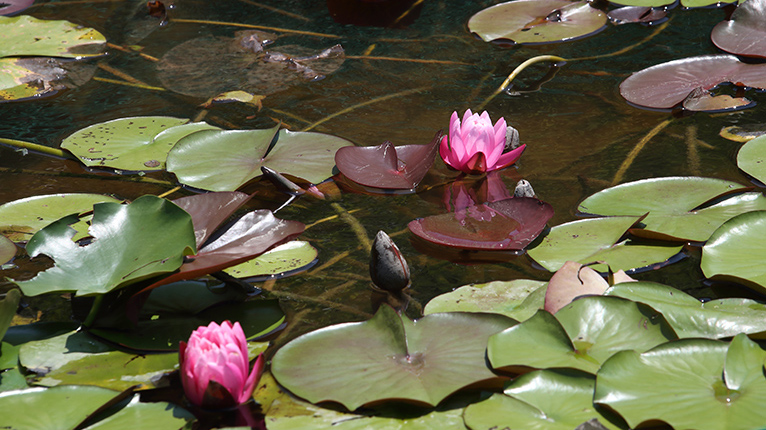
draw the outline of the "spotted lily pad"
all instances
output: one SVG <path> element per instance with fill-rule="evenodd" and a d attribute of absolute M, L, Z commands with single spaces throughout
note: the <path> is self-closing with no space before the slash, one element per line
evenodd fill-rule
<path fill-rule="evenodd" d="M 604 363 L 597 376 L 594 403 L 609 407 L 619 413 L 633 429 L 645 421 L 660 420 L 677 429 L 703 428 L 735 430 L 759 429 L 763 426 L 764 416 L 761 407 L 766 401 L 766 380 L 763 373 L 763 366 L 766 352 L 741 333 L 729 343 L 704 339 L 685 339 L 664 344 L 646 352 L 624 351 L 617 354 Z"/>
<path fill-rule="evenodd" d="M 75 213 L 83 213 L 92 210 L 94 204 L 104 202 L 112 202 L 119 203 L 120 201 L 112 197 L 98 194 L 84 194 L 73 193 L 67 194 L 43 195 L 28 197 L 0 205 L 0 232 L 15 242 L 23 242 L 29 240 L 35 232 L 55 221 L 67 215 Z M 88 225 L 82 222 L 71 226 L 80 232 L 87 232 Z M 83 236 L 80 234 L 75 236 L 75 240 Z"/>
<path fill-rule="evenodd" d="M 84 246 L 71 241 L 75 231 L 68 226 L 80 220 L 77 215 L 67 216 L 42 229 L 31 238 L 26 248 L 30 257 L 45 253 L 55 261 L 55 266 L 26 281 L 16 282 L 27 297 L 55 291 L 74 291 L 80 296 L 105 293 L 137 281 L 172 272 L 180 267 L 184 256 L 194 253 L 195 243 L 191 217 L 183 210 L 166 200 L 151 196 L 143 196 L 128 205 L 113 203 L 100 203 L 93 206 L 94 215 L 89 231 L 95 240 Z"/>
<path fill-rule="evenodd" d="M 766 149 L 766 136 L 761 136 L 748 141 L 739 150 L 737 154 L 737 164 L 740 169 L 749 175 L 766 184 L 766 158 L 764 156 Z"/>
<path fill-rule="evenodd" d="M 520 44 L 562 42 L 591 35 L 603 29 L 607 21 L 606 13 L 591 7 L 587 1 L 573 2 L 565 0 L 515 0 L 489 7 L 472 16 L 468 23 L 469 31 L 476 34 L 485 41 L 509 42 Z"/>
<path fill-rule="evenodd" d="M 63 20 L 42 20 L 26 15 L 14 17 L 8 17 L 0 16 L 0 58 L 11 56 L 43 56 L 77 58 L 102 54 L 106 40 L 104 36 L 94 29 L 82 26 Z"/>
<path fill-rule="evenodd" d="M 433 163 L 441 137 L 441 132 L 438 132 L 429 145 L 407 145 L 396 147 L 389 141 L 374 147 L 365 147 L 347 146 L 339 149 L 335 156 L 335 161 L 341 173 L 353 181 L 362 185 L 376 188 L 409 190 L 415 188 L 425 176 Z"/>
<path fill-rule="evenodd" d="M 634 301 L 643 303 L 662 313 L 680 338 L 699 337 L 718 339 L 731 337 L 744 332 L 752 337 L 762 338 L 766 337 L 766 305 L 749 299 L 737 298 L 715 299 L 703 302 L 677 289 L 665 285 L 649 282 L 633 282 L 617 284 L 607 290 L 604 295 L 621 297 Z"/>
<path fill-rule="evenodd" d="M 1 266 L 9 262 L 16 256 L 17 248 L 13 241 L 2 235 L 0 235 L 0 266 Z"/>
<path fill-rule="evenodd" d="M 551 205 L 534 198 L 518 197 L 473 206 L 451 213 L 437 215 L 411 221 L 408 225 L 411 232 L 426 241 L 454 248 L 484 250 L 520 250 L 530 244 L 543 230 L 547 221 L 554 215 Z"/>
<path fill-rule="evenodd" d="M 415 321 L 399 315 L 390 307 L 383 305 L 371 320 L 359 323 L 348 323 L 324 328 L 298 337 L 277 351 L 272 361 L 272 372 L 279 383 L 295 394 L 312 402 L 335 401 L 352 410 L 369 403 L 387 400 L 403 400 L 433 406 L 454 392 L 468 385 L 497 378 L 485 365 L 485 351 L 487 338 L 515 323 L 505 316 L 491 314 L 448 313 L 432 314 Z M 359 388 L 358 381 L 365 381 L 363 390 Z"/>
<path fill-rule="evenodd" d="M 741 193 L 748 188 L 738 183 L 714 178 L 688 177 L 661 177 L 641 180 L 623 184 L 602 190 L 586 199 L 579 205 L 578 210 L 585 213 L 610 216 L 617 215 L 627 215 L 638 216 L 649 213 L 642 221 L 643 229 L 630 230 L 635 235 L 664 240 L 675 240 L 704 242 L 725 221 L 741 213 L 757 210 L 766 210 L 766 200 L 761 193 Z M 716 204 L 706 205 L 706 203 L 714 200 Z M 729 195 L 736 192 L 741 194 Z"/>
<path fill-rule="evenodd" d="M 296 69 L 300 66 L 308 67 L 318 75 L 328 75 L 338 69 L 344 61 L 343 55 L 315 58 L 322 50 L 315 50 L 292 45 L 266 48 L 271 52 L 284 54 L 286 61 L 265 61 L 266 53 L 260 44 L 258 49 L 253 50 L 252 35 L 262 38 L 271 37 L 261 32 L 251 31 L 236 32 L 233 38 L 207 36 L 190 40 L 174 47 L 165 54 L 158 65 L 158 75 L 165 87 L 181 94 L 208 99 L 219 94 L 235 90 L 262 95 L 268 95 L 285 89 L 292 85 L 312 80 L 305 78 L 302 72 Z M 293 59 L 294 67 L 288 64 L 288 59 Z"/>
<path fill-rule="evenodd" d="M 262 175 L 261 166 L 266 166 L 280 173 L 285 173 L 308 180 L 313 183 L 319 183 L 333 175 L 335 152 L 342 147 L 352 145 L 349 141 L 333 135 L 309 132 L 293 132 L 285 130 L 278 131 L 279 125 L 269 129 L 255 130 L 203 130 L 184 137 L 171 149 L 167 159 L 167 169 L 175 174 L 181 183 L 197 188 L 213 191 L 233 191 L 254 178 Z M 276 143 L 271 142 L 276 138 Z"/>
<path fill-rule="evenodd" d="M 619 428 L 611 423 L 595 409 L 592 400 L 595 381 L 593 375 L 557 370 L 543 370 L 528 373 L 517 378 L 505 388 L 504 394 L 494 394 L 488 399 L 468 406 L 464 414 L 466 425 L 474 429 L 491 429 L 564 430 L 579 429 L 581 424 L 594 419 L 605 425 L 607 429 L 615 430 Z"/>
<path fill-rule="evenodd" d="M 711 39 L 716 46 L 725 51 L 738 55 L 762 58 L 766 58 L 766 0 L 747 0 L 739 4 L 729 20 L 723 21 L 716 25 L 711 33 Z"/>
<path fill-rule="evenodd" d="M 766 211 L 755 211 L 736 216 L 723 224 L 715 231 L 703 248 L 700 265 L 706 277 L 718 280 L 726 280 L 744 283 L 762 294 L 766 294 L 766 268 L 762 265 L 761 257 L 764 250 L 764 243 L 762 238 L 766 236 Z"/>
<path fill-rule="evenodd" d="M 536 368 L 568 367 L 595 374 L 602 363 L 619 351 L 628 349 L 644 351 L 677 337 L 665 319 L 656 311 L 645 305 L 627 300 L 601 296 L 588 296 L 575 301 L 563 308 L 554 316 L 546 311 L 540 311 L 531 318 L 490 338 L 488 343 L 487 356 L 493 368 L 509 370 Z"/>
<path fill-rule="evenodd" d="M 680 104 L 696 89 L 709 90 L 724 82 L 730 82 L 738 86 L 766 89 L 766 64 L 750 64 L 741 62 L 737 57 L 730 55 L 706 55 L 675 60 L 656 65 L 634 73 L 622 82 L 620 86 L 620 93 L 629 102 L 641 107 L 657 109 L 670 109 Z"/>
<path fill-rule="evenodd" d="M 628 239 L 618 242 L 628 229 L 641 221 L 642 216 L 613 216 L 615 217 L 594 218 L 575 221 L 553 227 L 540 243 L 527 251 L 528 255 L 547 270 L 552 271 L 559 270 L 568 260 L 584 264 L 602 261 L 606 264 L 590 265 L 593 269 L 603 272 L 607 271 L 607 264 L 613 270 L 629 270 L 646 267 L 659 263 L 663 263 L 681 251 L 683 246 L 644 243 Z"/>
<path fill-rule="evenodd" d="M 308 242 L 295 240 L 287 242 L 268 251 L 253 259 L 235 266 L 230 267 L 224 270 L 227 273 L 238 278 L 279 278 L 307 270 L 313 266 L 317 261 L 318 251 Z"/>
<path fill-rule="evenodd" d="M 168 152 L 182 138 L 199 130 L 221 130 L 203 122 L 190 124 L 188 119 L 156 116 L 121 118 L 92 125 L 79 130 L 65 138 L 61 144 L 61 148 L 70 151 L 86 166 L 110 167 L 116 169 L 131 171 L 147 171 L 164 170 Z"/>
<path fill-rule="evenodd" d="M 484 284 L 473 284 L 460 287 L 451 292 L 440 295 L 430 300 L 423 311 L 425 315 L 442 312 L 476 312 L 495 313 L 505 315 L 518 321 L 524 321 L 533 315 L 543 306 L 546 287 L 546 282 L 532 280 L 520 279 L 511 281 L 495 281 Z"/>

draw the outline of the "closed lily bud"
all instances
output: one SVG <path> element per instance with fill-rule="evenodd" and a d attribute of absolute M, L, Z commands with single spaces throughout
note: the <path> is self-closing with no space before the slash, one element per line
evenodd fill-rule
<path fill-rule="evenodd" d="M 514 197 L 535 197 L 535 193 L 530 183 L 526 180 L 522 179 L 516 185 L 514 192 Z"/>
<path fill-rule="evenodd" d="M 407 262 L 392 239 L 384 231 L 379 231 L 377 234 L 372 246 L 370 264 L 370 274 L 373 284 L 380 289 L 392 292 L 400 291 L 406 288 L 410 285 L 410 273 Z"/>
<path fill-rule="evenodd" d="M 232 324 L 227 320 L 219 325 L 213 321 L 207 326 L 201 326 L 192 333 L 188 342 L 181 342 L 179 348 L 179 360 L 182 384 L 187 398 L 193 404 L 204 408 L 215 409 L 234 407 L 247 402 L 251 397 L 265 364 L 262 353 L 257 359 L 251 372 L 248 357 L 247 341 L 239 322 Z"/>

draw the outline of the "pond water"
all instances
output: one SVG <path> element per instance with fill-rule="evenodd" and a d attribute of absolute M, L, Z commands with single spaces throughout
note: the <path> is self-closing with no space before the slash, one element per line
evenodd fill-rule
<path fill-rule="evenodd" d="M 267 128 L 281 121 L 285 127 L 339 135 L 361 146 L 378 145 L 387 139 L 397 145 L 428 143 L 438 129 L 447 129 L 450 113 L 480 106 L 518 64 L 539 54 L 579 58 L 611 53 L 641 42 L 658 28 L 639 25 L 608 26 L 601 34 L 568 43 L 506 48 L 486 43 L 467 33 L 467 18 L 494 1 L 433 0 L 424 2 L 418 18 L 404 29 L 361 27 L 334 23 L 324 2 L 299 0 L 210 2 L 177 0 L 167 26 L 147 25 L 142 2 L 108 1 L 41 1 L 26 12 L 39 18 L 68 20 L 98 29 L 115 45 L 141 45 L 141 53 L 158 58 L 181 43 L 204 36 L 230 37 L 243 28 L 191 20 L 231 22 L 321 33 L 325 36 L 279 32 L 274 46 L 299 45 L 317 52 L 340 42 L 348 57 L 338 71 L 317 82 L 299 81 L 264 98 L 262 111 L 240 104 L 217 105 L 205 113 L 204 120 L 224 128 Z M 725 15 L 720 9 L 674 10 L 670 23 L 653 38 L 618 56 L 568 62 L 540 91 L 494 97 L 485 107 L 493 119 L 502 116 L 517 129 L 527 149 L 517 166 L 502 172 L 510 189 L 521 177 L 530 181 L 539 196 L 557 211 L 549 226 L 577 219 L 576 205 L 587 196 L 612 184 L 621 165 L 639 140 L 671 114 L 637 109 L 620 98 L 617 85 L 629 74 L 655 64 L 687 56 L 717 53 L 708 33 Z M 371 240 L 379 229 L 390 233 L 411 265 L 413 301 L 407 312 L 414 317 L 430 298 L 465 284 L 524 278 L 546 280 L 551 274 L 536 267 L 526 255 L 508 256 L 498 263 L 458 264 L 414 245 L 406 223 L 416 218 L 446 212 L 442 200 L 445 186 L 456 175 L 438 160 L 416 195 L 372 195 L 343 192 L 334 203 L 302 198 L 278 212 L 279 217 L 303 222 L 310 226 L 300 238 L 310 241 L 320 252 L 317 266 L 297 276 L 257 284 L 281 299 L 291 321 L 279 344 L 306 331 L 337 322 L 361 320 L 372 315 L 368 270 L 369 255 L 348 223 L 341 216 L 315 223 L 344 211 L 354 216 Z M 56 147 L 64 137 L 84 126 L 126 116 L 153 115 L 199 118 L 205 98 L 121 85 L 93 79 L 78 88 L 64 91 L 51 99 L 1 104 L 0 136 Z M 695 175 L 749 182 L 736 166 L 735 155 L 740 145 L 717 136 L 723 126 L 764 122 L 763 110 L 759 107 L 729 114 L 698 114 L 674 120 L 644 147 L 619 182 L 659 176 Z M 165 184 L 139 182 L 107 173 L 86 171 L 76 163 L 0 146 L 0 204 L 34 195 L 69 192 L 107 193 L 126 199 L 168 191 L 176 185 L 171 174 L 149 174 Z M 91 61 L 102 66 L 95 71 L 95 78 L 123 80 L 109 70 L 117 70 L 155 87 L 165 87 L 157 74 L 157 63 L 134 53 L 110 48 L 108 56 Z M 703 297 L 713 293 L 702 284 L 698 249 L 690 249 L 688 258 L 667 267 L 635 275 L 636 279 L 664 282 Z M 68 302 L 58 298 L 29 302 L 28 315 L 45 320 L 69 318 Z M 269 192 L 269 184 L 255 184 L 246 190 L 261 192 L 248 208 L 277 208 L 286 198 Z M 547 73 L 547 63 L 528 68 L 516 81 L 516 88 L 522 89 Z M 37 268 L 21 256 L 7 276 L 27 276 Z M 227 61 L 210 57 L 200 48 L 200 61 Z M 173 197 L 191 194 L 190 190 L 180 190 Z M 696 137 L 708 146 L 690 144 Z"/>

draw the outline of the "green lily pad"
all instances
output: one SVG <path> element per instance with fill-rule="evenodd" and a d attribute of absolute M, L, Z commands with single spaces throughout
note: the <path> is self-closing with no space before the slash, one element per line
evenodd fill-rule
<path fill-rule="evenodd" d="M 0 232 L 16 243 L 29 240 L 36 231 L 65 216 L 75 213 L 82 213 L 92 210 L 94 204 L 104 202 L 114 202 L 118 203 L 121 201 L 111 197 L 98 194 L 81 194 L 75 193 L 71 194 L 38 195 L 13 201 L 0 206 Z M 87 231 L 87 225 L 85 221 L 71 226 L 78 231 Z M 75 240 L 83 236 L 77 234 L 73 239 Z"/>
<path fill-rule="evenodd" d="M 646 305 L 612 297 L 590 296 L 575 301 L 560 310 L 555 317 L 546 311 L 540 311 L 528 320 L 491 337 L 488 344 L 487 355 L 492 366 L 497 369 L 516 370 L 531 368 L 569 367 L 594 374 L 603 362 L 618 351 L 629 349 L 644 351 L 669 340 L 676 339 L 676 335 L 661 315 Z"/>
<path fill-rule="evenodd" d="M 745 189 L 744 185 L 734 182 L 711 178 L 691 177 L 665 177 L 640 180 L 605 189 L 585 199 L 577 209 L 581 212 L 606 216 L 639 216 L 649 213 L 642 221 L 644 228 L 631 230 L 633 234 L 656 239 L 704 242 L 725 221 L 739 214 L 756 210 L 766 210 L 766 198 L 760 193 L 746 193 L 728 197 L 710 206 L 699 207 L 716 198 L 722 199 L 727 194 Z"/>
<path fill-rule="evenodd" d="M 42 20 L 26 15 L 12 17 L 0 16 L 0 58 L 11 56 L 44 56 L 72 58 L 101 55 L 106 41 L 105 37 L 94 29 L 86 27 L 63 20 Z"/>
<path fill-rule="evenodd" d="M 167 169 L 177 175 L 179 182 L 192 187 L 213 191 L 234 191 L 252 179 L 261 175 L 261 166 L 266 166 L 280 173 L 288 174 L 305 179 L 313 183 L 318 183 L 332 176 L 335 164 L 334 157 L 336 150 L 353 143 L 339 137 L 320 133 L 279 131 L 279 125 L 270 129 L 258 130 L 215 130 L 199 131 L 181 139 L 168 154 Z"/>
<path fill-rule="evenodd" d="M 84 430 L 133 430 L 137 428 L 149 428 L 159 430 L 176 430 L 184 427 L 195 418 L 191 413 L 177 406 L 164 402 L 141 403 L 138 396 L 134 396 L 127 405 L 114 414 L 104 419 L 84 428 Z"/>
<path fill-rule="evenodd" d="M 250 278 L 261 277 L 278 278 L 291 275 L 309 269 L 316 261 L 319 252 L 308 242 L 293 240 L 278 246 L 253 259 L 235 266 L 224 269 L 225 272 L 237 278 Z"/>
<path fill-rule="evenodd" d="M 547 270 L 557 272 L 568 260 L 586 264 L 601 260 L 606 263 L 588 266 L 599 271 L 607 272 L 607 265 L 613 270 L 628 270 L 641 268 L 666 261 L 681 251 L 682 246 L 660 245 L 650 245 L 631 240 L 616 243 L 630 227 L 641 221 L 642 217 L 617 216 L 613 217 L 595 218 L 575 221 L 553 227 L 540 243 L 528 251 L 528 255 Z"/>
<path fill-rule="evenodd" d="M 12 261 L 16 254 L 17 248 L 13 241 L 2 235 L 0 235 L 0 266 Z"/>
<path fill-rule="evenodd" d="M 452 429 L 464 428 L 462 408 L 439 408 L 435 410 L 424 410 L 418 414 L 403 408 L 391 408 L 392 413 L 385 416 L 358 415 L 325 408 L 300 400 L 282 390 L 269 372 L 263 374 L 254 394 L 255 401 L 260 403 L 266 417 L 267 426 L 269 430 L 318 429 L 349 430 L 413 430 Z"/>
<path fill-rule="evenodd" d="M 372 402 L 397 399 L 433 406 L 455 391 L 472 384 L 497 378 L 485 365 L 485 350 L 488 337 L 514 324 L 514 320 L 495 314 L 442 313 L 429 315 L 415 322 L 401 316 L 388 306 L 382 306 L 373 318 L 367 322 L 341 324 L 324 328 L 298 337 L 277 351 L 272 361 L 272 372 L 279 383 L 295 394 L 312 402 L 335 401 L 352 410 Z M 360 389 L 359 381 L 364 381 L 364 389 Z"/>
<path fill-rule="evenodd" d="M 15 430 L 73 430 L 93 412 L 119 394 L 117 391 L 91 386 L 62 386 L 53 388 L 34 388 L 0 393 L 0 421 L 3 425 Z"/>
<path fill-rule="evenodd" d="M 614 356 L 603 365 L 597 376 L 594 402 L 615 409 L 633 429 L 640 423 L 651 420 L 662 420 L 676 429 L 707 428 L 711 429 L 742 430 L 761 429 L 764 422 L 762 406 L 766 400 L 766 379 L 763 374 L 763 365 L 766 354 L 760 347 L 741 333 L 735 337 L 730 344 L 706 339 L 685 339 L 664 344 L 641 354 L 635 351 L 624 351 Z"/>
<path fill-rule="evenodd" d="M 26 368 L 38 374 L 35 384 L 46 386 L 69 385 L 91 385 L 118 390 L 124 390 L 137 384 L 142 388 L 154 388 L 153 380 L 176 369 L 178 362 L 177 353 L 140 355 L 123 352 L 98 341 L 83 331 L 63 334 L 49 339 L 29 342 L 22 345 L 19 354 L 21 364 Z"/>
<path fill-rule="evenodd" d="M 39 98 L 55 94 L 59 90 L 66 87 L 57 82 L 64 77 L 66 71 L 54 63 L 48 62 L 49 58 L 42 57 L 24 58 L 0 58 L 0 102 L 28 99 L 34 97 Z"/>
<path fill-rule="evenodd" d="M 489 7 L 472 16 L 468 23 L 468 29 L 486 41 L 509 41 L 517 44 L 532 43 L 546 43 L 566 41 L 587 36 L 602 30 L 607 22 L 606 13 L 591 7 L 586 1 L 576 2 L 561 0 L 516 0 Z"/>
<path fill-rule="evenodd" d="M 588 421 L 596 419 L 610 429 L 618 428 L 596 411 L 592 402 L 595 380 L 593 375 L 555 370 L 543 370 L 528 373 L 517 378 L 504 390 L 505 394 L 494 394 L 490 398 L 467 407 L 464 416 L 466 425 L 473 429 L 503 428 L 533 430 L 571 430 Z"/>
<path fill-rule="evenodd" d="M 91 386 L 77 386 L 73 385 L 50 388 L 37 388 L 0 393 L 0 403 L 3 407 L 0 411 L 0 423 L 16 430 L 72 430 L 76 428 L 110 430 L 145 428 L 167 430 L 183 428 L 194 417 L 182 408 L 164 402 L 150 403 L 139 403 L 139 396 L 134 395 L 127 404 L 114 406 L 121 408 L 113 414 L 87 427 L 82 427 L 90 415 L 122 394 L 112 390 Z"/>
<path fill-rule="evenodd" d="M 0 373 L 0 393 L 3 392 L 18 390 L 28 388 L 28 385 L 26 379 L 19 369 L 18 367 L 14 368 L 8 369 Z"/>
<path fill-rule="evenodd" d="M 763 183 L 766 183 L 766 157 L 763 155 L 766 150 L 766 136 L 762 136 L 750 140 L 741 147 L 737 154 L 737 166 L 743 171 Z"/>
<path fill-rule="evenodd" d="M 755 289 L 761 294 L 766 294 L 766 271 L 760 258 L 764 250 L 764 244 L 762 239 L 766 233 L 766 211 L 755 211 L 736 216 L 723 224 L 716 230 L 702 249 L 701 267 L 705 276 L 717 280 L 728 280 L 744 283 L 750 287 Z"/>
<path fill-rule="evenodd" d="M 4 298 L 0 302 L 0 341 L 4 338 L 6 332 L 10 326 L 13 317 L 16 313 L 21 296 L 19 289 L 11 289 L 6 293 Z"/>
<path fill-rule="evenodd" d="M 429 301 L 424 310 L 424 315 L 442 312 L 474 312 L 495 313 L 507 316 L 518 321 L 524 321 L 536 313 L 544 304 L 546 282 L 522 279 L 510 281 L 495 281 L 483 284 L 472 284 L 460 287 L 451 292 L 439 295 Z"/>
<path fill-rule="evenodd" d="M 30 257 L 45 253 L 55 261 L 55 266 L 26 281 L 15 282 L 26 296 L 32 296 L 55 291 L 73 291 L 81 296 L 105 293 L 129 284 L 158 275 L 172 272 L 180 267 L 184 256 L 194 253 L 195 239 L 190 215 L 167 200 L 148 195 L 139 198 L 129 205 L 113 203 L 100 203 L 95 205 L 92 224 L 88 232 L 96 239 L 86 246 L 81 246 L 71 240 L 74 232 L 68 225 L 78 221 L 78 215 L 72 215 L 59 220 L 36 233 L 26 246 Z"/>
<path fill-rule="evenodd" d="M 164 170 L 168 152 L 182 138 L 199 130 L 221 130 L 204 122 L 190 124 L 188 119 L 158 116 L 121 118 L 88 126 L 75 132 L 64 139 L 61 144 L 61 148 L 70 151 L 86 166 L 108 167 L 128 171 L 149 171 Z"/>
<path fill-rule="evenodd" d="M 610 296 L 615 296 L 643 303 L 662 313 L 680 338 L 698 337 L 718 339 L 731 337 L 744 332 L 752 337 L 762 338 L 766 337 L 766 305 L 749 299 L 737 298 L 717 299 L 702 303 L 692 296 L 672 287 L 650 282 L 632 282 L 614 285 L 603 294 Z"/>

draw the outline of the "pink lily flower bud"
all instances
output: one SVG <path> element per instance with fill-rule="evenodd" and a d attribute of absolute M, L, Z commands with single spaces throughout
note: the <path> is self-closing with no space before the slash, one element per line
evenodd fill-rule
<path fill-rule="evenodd" d="M 262 353 L 257 359 L 251 372 L 249 364 L 247 341 L 240 324 L 236 322 L 232 325 L 229 321 L 225 321 L 219 325 L 213 321 L 207 326 L 201 326 L 192 333 L 188 342 L 180 342 L 179 355 L 181 378 L 186 396 L 192 404 L 211 409 L 233 407 L 247 402 L 251 397 L 265 364 Z"/>
<path fill-rule="evenodd" d="M 493 125 L 487 111 L 482 112 L 481 115 L 472 113 L 470 109 L 465 112 L 461 123 L 456 112 L 453 112 L 450 120 L 449 133 L 442 139 L 439 150 L 442 158 L 448 166 L 468 174 L 479 174 L 504 168 L 514 163 L 521 157 L 526 145 L 522 145 L 505 153 L 506 143 L 508 132 L 505 119 L 501 118 Z"/>

